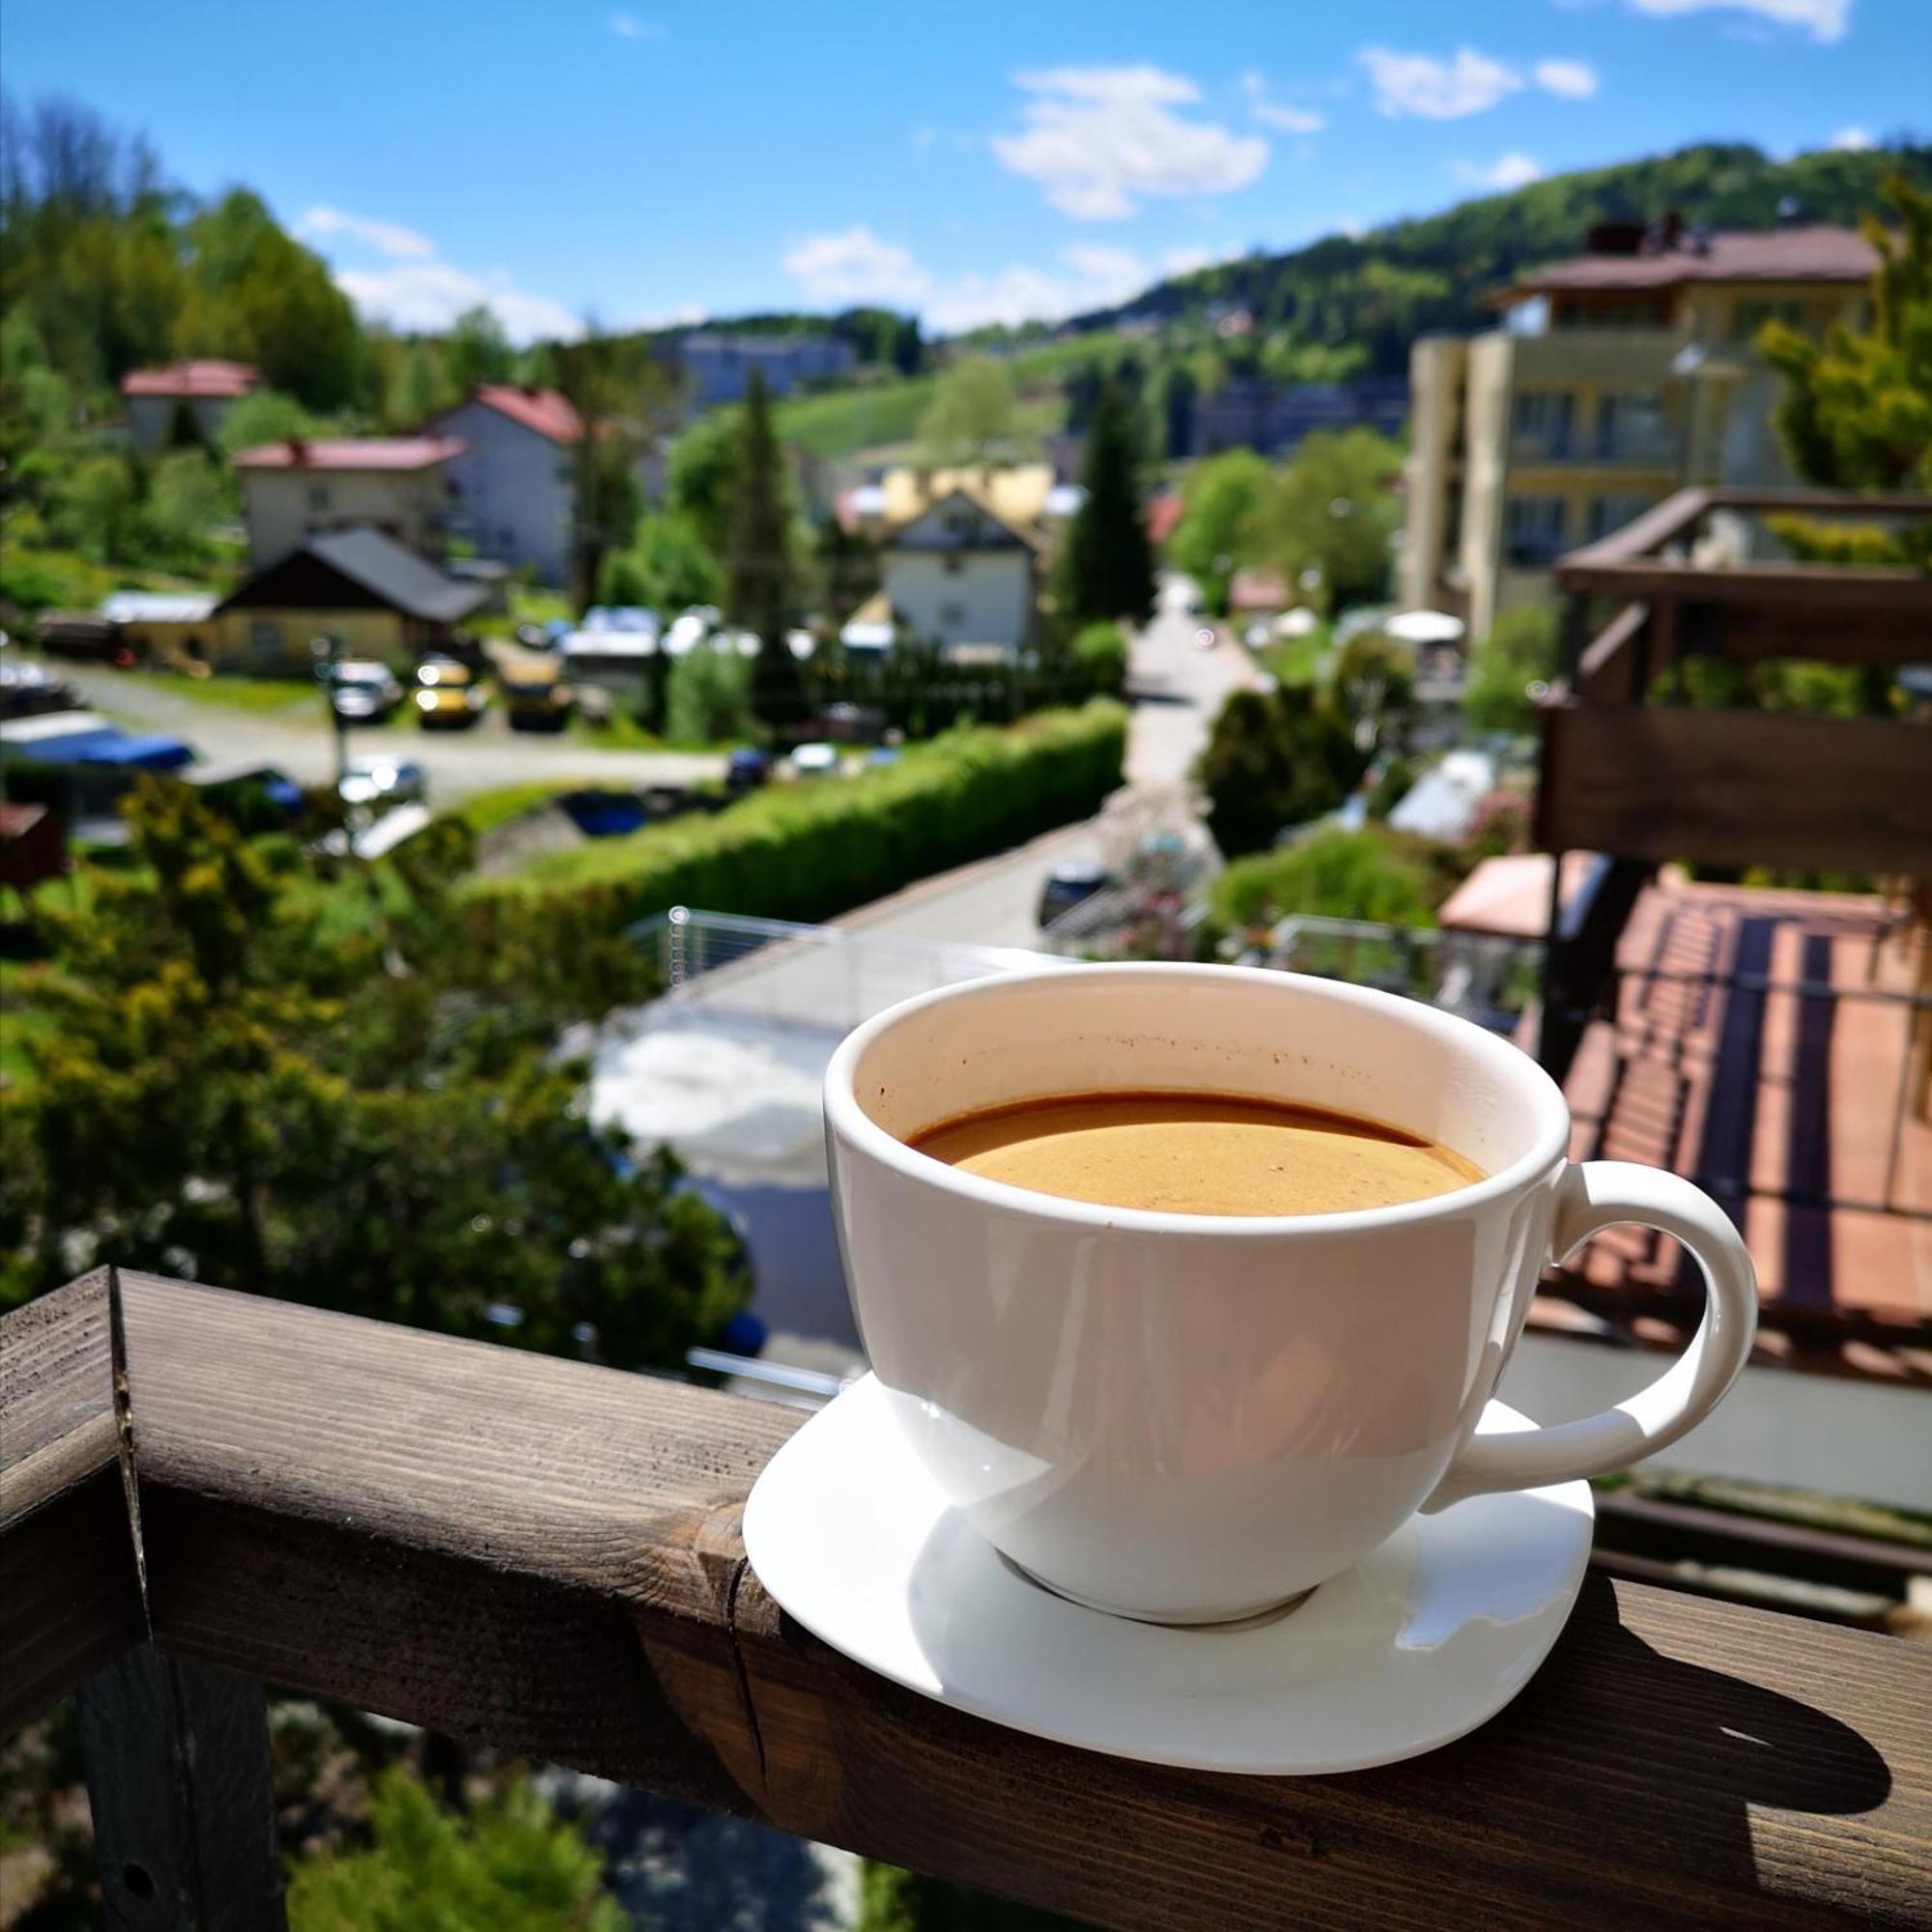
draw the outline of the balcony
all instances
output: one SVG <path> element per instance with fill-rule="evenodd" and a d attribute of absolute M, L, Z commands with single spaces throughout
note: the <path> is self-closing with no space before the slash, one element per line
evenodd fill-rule
<path fill-rule="evenodd" d="M 185 1284 L 103 1271 L 0 1320 L 0 1394 L 8 1420 L 0 1476 L 0 1730 L 77 1689 L 110 1924 L 279 1925 L 262 1682 L 701 1803 L 1114 1928 L 1547 1923 L 1585 1926 L 1924 1922 L 1932 1819 L 1932 1702 L 1922 1652 L 1893 1639 L 1591 1576 L 1557 1650 L 1509 1711 L 1456 1746 L 1393 1768 L 1332 1777 L 1248 1779 L 1089 1755 L 962 1716 L 875 1677 L 830 1651 L 777 1610 L 745 1560 L 737 1520 L 751 1482 L 801 1417 L 727 1395 Z"/>

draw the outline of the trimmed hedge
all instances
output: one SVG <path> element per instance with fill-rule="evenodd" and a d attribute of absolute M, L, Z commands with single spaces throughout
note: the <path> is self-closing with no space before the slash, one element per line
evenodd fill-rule
<path fill-rule="evenodd" d="M 763 789 L 714 816 L 682 818 L 618 838 L 541 856 L 517 873 L 474 881 L 468 895 L 472 939 L 485 948 L 534 920 L 564 973 L 574 952 L 593 952 L 631 923 L 675 905 L 805 922 L 824 920 L 936 872 L 999 851 L 1093 811 L 1121 783 L 1126 715 L 1119 704 L 1097 700 L 1078 710 L 1042 713 L 1005 729 L 960 729 L 908 753 L 900 762 L 846 780 L 829 778 Z"/>

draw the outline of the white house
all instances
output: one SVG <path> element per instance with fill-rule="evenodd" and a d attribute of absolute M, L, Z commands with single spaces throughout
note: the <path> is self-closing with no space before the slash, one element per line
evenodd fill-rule
<path fill-rule="evenodd" d="M 251 568 L 260 569 L 295 553 L 309 534 L 360 526 L 372 526 L 426 556 L 440 556 L 451 505 L 446 466 L 465 446 L 453 439 L 418 436 L 311 440 L 294 440 L 242 451 L 232 460 L 243 492 Z"/>
<path fill-rule="evenodd" d="M 212 443 L 229 409 L 262 384 L 260 373 L 248 364 L 219 359 L 192 359 L 166 367 L 134 371 L 123 378 L 120 387 L 128 408 L 129 436 L 135 449 L 145 455 L 166 446 L 188 425 L 203 441 Z"/>
<path fill-rule="evenodd" d="M 995 646 L 1011 653 L 1031 639 L 1035 625 L 1038 536 L 1003 519 L 961 488 L 939 499 L 893 534 L 882 554 L 884 591 L 896 624 L 904 634 L 948 647 Z"/>
<path fill-rule="evenodd" d="M 465 401 L 432 420 L 427 427 L 436 434 L 460 440 L 464 450 L 447 465 L 459 525 L 482 554 L 515 566 L 531 565 L 545 583 L 560 583 L 568 577 L 573 538 L 573 449 L 582 437 L 581 419 L 570 402 L 556 390 L 486 383 L 475 387 Z"/>

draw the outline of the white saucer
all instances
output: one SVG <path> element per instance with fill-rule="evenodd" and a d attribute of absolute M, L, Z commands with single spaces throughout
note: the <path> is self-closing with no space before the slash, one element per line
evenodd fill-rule
<path fill-rule="evenodd" d="M 1251 1774 L 1308 1775 L 1361 1769 L 1419 1754 L 1464 1735 L 1507 1705 L 1540 1666 L 1572 1610 L 1589 1553 L 1594 1509 L 1586 1482 L 1465 1500 L 1435 1517 L 1416 1517 L 1354 1569 L 1323 1584 L 1296 1609 L 1234 1627 L 1183 1630 L 1133 1622 L 1074 1605 L 1023 1578 L 946 1502 L 898 1431 L 877 1380 L 868 1375 L 810 1420 L 762 1471 L 744 1508 L 743 1542 L 759 1581 L 786 1611 L 832 1647 L 901 1685 L 971 1714 L 1075 1747 L 1162 1764 Z M 1481 1434 L 1529 1427 L 1515 1410 L 1492 1402 Z"/>

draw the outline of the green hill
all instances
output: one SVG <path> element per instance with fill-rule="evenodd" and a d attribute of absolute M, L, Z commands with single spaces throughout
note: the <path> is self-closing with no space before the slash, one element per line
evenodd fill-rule
<path fill-rule="evenodd" d="M 1706 144 L 1653 157 L 1551 177 L 1515 190 L 1465 202 L 1439 213 L 1392 223 L 1352 238 L 1334 236 L 1288 253 L 1254 255 L 1163 281 L 1125 304 L 1078 318 L 1075 328 L 1108 328 L 1129 316 L 1184 325 L 1231 308 L 1248 309 L 1259 332 L 1329 347 L 1360 346 L 1373 372 L 1406 371 L 1409 344 L 1420 332 L 1475 330 L 1492 321 L 1483 298 L 1524 269 L 1576 252 L 1592 223 L 1613 219 L 1651 219 L 1674 208 L 1689 221 L 1728 229 L 1768 229 L 1778 223 L 1780 203 L 1795 202 L 1802 219 L 1847 224 L 1879 205 L 1880 184 L 1898 167 L 1917 185 L 1932 186 L 1932 144 L 1910 143 L 1884 150 L 1818 152 L 1776 162 L 1747 144 Z"/>

